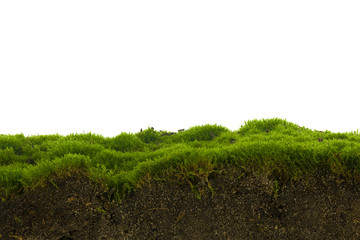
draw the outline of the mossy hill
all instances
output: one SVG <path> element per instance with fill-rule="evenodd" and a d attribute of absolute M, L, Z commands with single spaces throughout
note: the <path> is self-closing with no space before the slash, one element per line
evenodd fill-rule
<path fill-rule="evenodd" d="M 135 134 L 123 133 L 111 138 L 91 133 L 85 134 L 27 136 L 19 135 L 0 135 L 0 240 L 29 239 L 169 239 L 359 239 L 360 233 L 360 137 L 358 132 L 340 133 L 311 130 L 287 121 L 275 118 L 248 121 L 235 132 L 218 125 L 197 126 L 178 132 L 159 131 L 150 127 Z"/>
<path fill-rule="evenodd" d="M 285 181 L 295 181 L 319 170 L 329 172 L 355 180 L 359 180 L 360 160 L 360 136 L 358 132 L 346 133 L 333 133 L 329 131 L 322 132 L 308 129 L 282 119 L 274 118 L 248 121 L 236 131 L 231 131 L 225 127 L 217 125 L 209 125 L 197 126 L 175 133 L 164 131 L 158 131 L 150 127 L 135 134 L 123 133 L 111 138 L 91 133 L 84 134 L 24 136 L 23 134 L 13 135 L 0 135 L 0 194 L 4 200 L 13 193 L 28 189 L 33 189 L 63 172 L 80 171 L 87 173 L 90 178 L 102 184 L 112 191 L 115 198 L 121 199 L 146 177 L 165 180 L 168 175 L 182 176 L 188 179 L 189 184 L 200 179 L 206 180 L 209 175 L 224 166 L 229 165 L 236 167 L 241 172 L 257 172 L 270 179 L 275 180 L 281 185 Z"/>

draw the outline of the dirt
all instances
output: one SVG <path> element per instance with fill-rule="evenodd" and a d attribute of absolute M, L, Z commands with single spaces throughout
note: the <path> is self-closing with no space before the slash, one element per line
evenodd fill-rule
<path fill-rule="evenodd" d="M 132 194 L 119 203 L 108 197 L 108 192 L 86 176 L 74 174 L 54 179 L 53 184 L 47 184 L 43 187 L 17 194 L 7 201 L 0 203 L 0 239 L 54 239 L 59 240 L 82 239 L 230 239 L 360 239 L 360 189 L 358 185 L 340 178 L 327 175 L 316 175 L 305 180 L 285 185 L 275 198 L 276 188 L 274 182 L 260 176 L 241 175 L 236 171 L 229 169 L 224 172 L 209 177 L 209 183 L 213 189 L 213 193 L 206 182 L 200 181 L 195 185 L 202 198 L 193 192 L 188 183 L 177 184 L 173 182 L 147 181 Z"/>

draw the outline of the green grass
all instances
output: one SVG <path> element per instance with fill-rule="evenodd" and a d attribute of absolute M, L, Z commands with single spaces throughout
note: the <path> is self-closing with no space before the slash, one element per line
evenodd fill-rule
<path fill-rule="evenodd" d="M 239 130 L 233 131 L 218 125 L 210 125 L 198 126 L 176 133 L 155 130 L 150 128 L 135 134 L 122 133 L 112 138 L 107 138 L 93 133 L 83 134 L 30 136 L 26 138 L 23 134 L 11 135 L 0 135 L 0 196 L 4 199 L 16 192 L 33 189 L 46 181 L 56 186 L 52 178 L 65 172 L 82 172 L 115 192 L 115 198 L 120 199 L 130 192 L 146 178 L 153 178 L 157 180 L 164 180 L 170 175 L 184 177 L 193 189 L 195 182 L 201 179 L 208 183 L 207 179 L 210 174 L 230 165 L 245 173 L 252 173 L 261 174 L 275 181 L 277 189 L 284 181 L 296 181 L 317 172 L 326 172 L 345 177 L 356 181 L 360 180 L 360 136 L 358 132 L 338 133 L 314 131 L 281 119 L 275 118 L 247 121 Z"/>

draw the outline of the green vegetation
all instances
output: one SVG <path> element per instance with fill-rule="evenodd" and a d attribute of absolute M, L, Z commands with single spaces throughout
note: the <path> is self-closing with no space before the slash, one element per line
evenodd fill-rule
<path fill-rule="evenodd" d="M 317 172 L 326 172 L 352 179 L 358 181 L 360 174 L 360 136 L 358 132 L 344 133 L 338 133 L 314 131 L 279 118 L 247 121 L 238 131 L 231 131 L 223 126 L 213 125 L 196 126 L 186 130 L 175 133 L 164 131 L 158 131 L 150 128 L 135 134 L 122 133 L 116 137 L 108 138 L 91 133 L 86 134 L 26 136 L 22 134 L 14 135 L 0 135 L 0 195 L 4 200 L 13 193 L 36 188 L 46 182 L 58 187 L 52 179 L 65 173 L 82 172 L 106 187 L 115 199 L 120 199 L 138 186 L 149 177 L 159 181 L 165 181 L 171 176 L 177 176 L 181 179 L 185 179 L 196 193 L 196 182 L 203 181 L 212 189 L 207 178 L 213 173 L 220 172 L 224 167 L 231 165 L 244 173 L 261 174 L 273 180 L 276 185 L 276 196 L 281 185 L 285 181 L 295 181 Z"/>

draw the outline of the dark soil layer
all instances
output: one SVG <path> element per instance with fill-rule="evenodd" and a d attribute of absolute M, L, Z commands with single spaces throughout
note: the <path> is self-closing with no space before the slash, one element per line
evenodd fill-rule
<path fill-rule="evenodd" d="M 213 176 L 208 180 L 214 190 L 213 196 L 206 183 L 200 181 L 195 185 L 202 195 L 200 201 L 196 196 L 188 184 L 171 184 L 167 182 L 149 181 L 119 204 L 107 199 L 107 193 L 96 184 L 84 176 L 74 175 L 56 179 L 56 186 L 48 183 L 45 188 L 40 188 L 14 196 L 10 201 L 0 203 L 0 239 L 167 239 L 334 239 L 360 239 L 360 189 L 358 185 L 329 176 L 318 175 L 301 182 L 285 186 L 277 198 L 274 198 L 274 183 L 265 178 L 253 176 L 240 176 L 236 171 L 228 170 L 220 175 Z"/>

